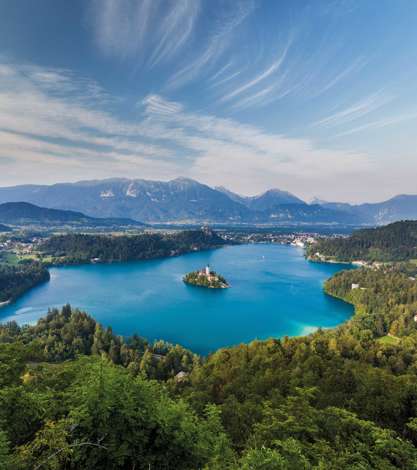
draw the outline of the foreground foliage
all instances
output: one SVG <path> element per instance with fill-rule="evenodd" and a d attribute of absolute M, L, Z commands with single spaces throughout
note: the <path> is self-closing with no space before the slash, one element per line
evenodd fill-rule
<path fill-rule="evenodd" d="M 123 340 L 99 325 L 90 317 L 67 306 L 61 311 L 52 311 L 35 326 L 21 328 L 12 323 L 0 328 L 0 450 L 5 468 L 93 469 L 100 468 L 250 470 L 267 469 L 412 469 L 417 467 L 417 427 L 416 330 L 413 324 L 406 326 L 395 346 L 379 341 L 387 331 L 378 329 L 379 316 L 372 314 L 374 296 L 384 306 L 390 295 L 389 285 L 397 289 L 402 281 L 404 293 L 393 302 L 405 302 L 401 308 L 407 310 L 415 301 L 414 286 L 402 278 L 394 281 L 389 273 L 358 270 L 339 274 L 326 289 L 344 297 L 349 291 L 342 288 L 353 279 L 364 284 L 371 274 L 380 276 L 372 296 L 361 298 L 360 309 L 350 322 L 334 330 L 323 331 L 301 338 L 262 341 L 218 351 L 203 361 L 180 347 L 167 346 L 165 353 L 137 337 L 133 340 Z M 383 318 L 390 329 L 396 321 L 387 306 Z M 179 369 L 189 372 L 183 380 L 177 380 L 175 374 Z M 153 367 L 145 367 L 144 357 L 153 357 Z"/>
<path fill-rule="evenodd" d="M 207 407 L 203 418 L 199 418 L 184 401 L 169 398 L 163 387 L 156 382 L 133 376 L 126 370 L 98 357 L 86 357 L 57 365 L 42 364 L 26 369 L 23 382 L 12 374 L 0 391 L 0 419 L 8 441 L 3 440 L 3 453 L 11 464 L 3 468 L 24 469 L 46 468 L 51 469 L 111 469 L 115 468 L 166 469 L 172 468 L 195 469 L 213 461 L 226 450 L 225 457 L 229 448 L 215 407 Z M 21 356 L 20 369 L 24 370 L 24 351 L 14 348 L 10 353 Z M 8 456 L 5 450 L 5 444 L 12 450 Z M 8 350 L 2 347 L 3 360 Z"/>
<path fill-rule="evenodd" d="M 417 329 L 414 315 L 417 310 L 417 283 L 400 272 L 362 269 L 342 272 L 326 283 L 326 290 L 331 294 L 345 299 L 355 305 L 357 311 L 350 321 L 333 330 L 321 331 L 305 337 L 279 340 L 257 341 L 233 348 L 220 350 L 211 356 L 200 366 L 194 368 L 188 383 L 175 385 L 175 391 L 190 402 L 195 409 L 202 411 L 207 403 L 214 403 L 220 407 L 224 426 L 234 446 L 248 461 L 245 468 L 350 468 L 416 468 L 417 418 Z M 352 290 L 352 282 L 364 287 Z M 394 338 L 393 342 L 381 341 L 386 338 Z M 262 466 L 257 464 L 258 460 L 267 462 Z"/>
<path fill-rule="evenodd" d="M 110 328 L 105 329 L 86 314 L 65 306 L 61 311 L 53 310 L 34 326 L 19 327 L 14 322 L 0 327 L 0 469 L 135 469 L 272 470 L 417 469 L 417 283 L 401 265 L 396 264 L 376 269 L 357 269 L 339 273 L 325 283 L 326 292 L 355 305 L 355 315 L 340 327 L 297 338 L 272 339 L 220 350 L 206 358 L 201 358 L 180 347 L 161 342 L 150 344 L 138 336 L 126 339 L 114 335 Z"/>
<path fill-rule="evenodd" d="M 0 326 L 0 343 L 16 343 L 25 345 L 26 359 L 32 362 L 51 362 L 55 363 L 75 359 L 80 355 L 96 355 L 106 358 L 114 363 L 128 368 L 134 375 L 141 374 L 146 377 L 161 380 L 166 380 L 173 377 L 180 372 L 190 372 L 195 364 L 200 361 L 199 357 L 188 350 L 178 345 L 173 345 L 162 340 L 150 343 L 145 339 L 137 335 L 127 338 L 115 335 L 110 327 L 104 328 L 86 313 L 65 305 L 61 311 L 53 309 L 34 326 L 27 325 L 20 327 L 14 321 Z"/>

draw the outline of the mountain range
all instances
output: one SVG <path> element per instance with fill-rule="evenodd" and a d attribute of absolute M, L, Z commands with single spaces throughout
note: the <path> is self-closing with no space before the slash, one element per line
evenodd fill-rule
<path fill-rule="evenodd" d="M 222 187 L 213 188 L 188 178 L 178 178 L 167 182 L 138 179 L 118 179 L 110 179 L 48 185 L 23 185 L 0 188 L 0 203 L 13 202 L 26 202 L 53 209 L 79 211 L 89 217 L 116 218 L 126 218 L 149 223 L 178 223 L 266 224 L 281 225 L 312 224 L 378 225 L 405 219 L 417 219 L 417 195 L 401 195 L 380 203 L 355 205 L 317 200 L 309 204 L 291 193 L 277 189 L 272 189 L 253 197 L 242 196 Z"/>
<path fill-rule="evenodd" d="M 130 219 L 108 218 L 96 218 L 87 216 L 82 213 L 69 210 L 63 210 L 40 207 L 26 202 L 9 202 L 0 204 L 0 222 L 15 225 L 48 225 L 52 226 L 59 225 L 66 225 L 87 227 L 116 227 L 129 226 L 140 227 L 145 224 Z M 4 226 L 0 224 L 0 230 Z"/>

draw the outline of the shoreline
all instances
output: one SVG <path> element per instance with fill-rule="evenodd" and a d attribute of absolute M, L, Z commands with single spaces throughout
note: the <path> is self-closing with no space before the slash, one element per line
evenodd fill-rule
<path fill-rule="evenodd" d="M 312 262 L 316 263 L 331 264 L 352 265 L 361 266 L 360 261 L 339 261 L 331 259 L 325 259 L 309 256 L 305 256 L 306 260 Z"/>
<path fill-rule="evenodd" d="M 42 263 L 50 275 L 50 269 L 83 266 L 103 265 L 122 264 L 161 260 L 168 259 L 200 252 L 220 249 L 228 246 L 232 246 L 232 244 L 226 243 L 225 244 L 193 250 L 187 250 L 183 252 L 178 252 L 160 256 L 154 256 L 145 258 L 128 260 L 107 260 L 93 263 L 91 259 L 83 261 L 79 260 L 74 262 Z M 37 283 L 15 297 L 4 302 L 0 302 L 0 309 L 14 303 L 21 297 L 29 291 L 36 287 L 38 283 Z"/>
<path fill-rule="evenodd" d="M 198 252 L 216 250 L 230 246 L 231 245 L 225 244 L 226 245 L 212 247 L 194 251 L 189 251 L 166 256 L 136 260 L 96 263 L 103 265 L 136 263 L 145 261 L 145 262 L 184 256 L 188 256 Z M 333 295 L 325 290 L 323 285 L 321 290 L 325 294 L 337 299 L 353 307 L 353 311 L 352 315 L 340 324 L 332 327 L 328 327 L 328 329 L 338 328 L 341 325 L 351 320 L 355 316 L 356 312 L 355 305 L 345 299 Z M 230 288 L 230 284 L 221 287 L 203 286 L 188 282 L 182 279 L 185 285 L 192 287 L 210 289 L 211 291 L 222 290 Z M 94 263 L 82 263 L 60 264 L 50 264 L 48 267 L 48 273 L 50 268 L 63 268 L 68 267 L 92 265 Z M 302 257 L 308 261 L 311 261 L 319 263 L 334 264 L 353 264 L 347 262 L 343 263 L 333 262 L 329 262 L 321 260 L 311 260 L 306 256 Z M 9 299 L 8 301 L 0 303 L 0 308 L 5 307 L 15 302 L 18 298 L 14 299 Z M 298 337 L 309 336 L 315 333 L 315 331 L 306 332 L 296 335 Z M 282 246 L 286 246 L 293 249 L 299 249 L 291 245 L 279 245 Z M 270 243 L 269 245 L 274 246 L 278 244 Z M 274 339 L 280 339 L 280 337 L 274 337 Z M 336 272 L 342 271 L 344 269 L 341 269 Z M 312 327 L 317 329 L 320 327 Z M 23 295 L 27 292 L 25 292 L 20 295 Z M 328 278 L 331 279 L 332 276 Z"/>
<path fill-rule="evenodd" d="M 202 288 L 219 290 L 220 289 L 226 289 L 230 288 L 230 286 L 229 284 L 220 286 L 218 287 L 208 285 L 210 286 L 208 286 L 191 282 L 189 282 L 183 279 L 184 284 L 194 287 L 198 287 Z"/>

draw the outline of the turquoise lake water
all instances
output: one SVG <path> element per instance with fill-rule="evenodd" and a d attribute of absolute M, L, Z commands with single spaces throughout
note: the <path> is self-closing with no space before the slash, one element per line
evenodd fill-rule
<path fill-rule="evenodd" d="M 166 259 L 116 264 L 83 265 L 70 267 L 51 268 L 51 281 L 29 291 L 15 303 L 0 310 L 0 322 L 15 320 L 20 324 L 33 323 L 47 312 L 48 307 L 59 307 L 66 303 L 85 310 L 105 326 L 111 325 L 115 333 L 125 335 L 137 333 L 151 340 L 161 339 L 180 344 L 202 354 L 227 346 L 258 339 L 306 334 L 320 327 L 333 327 L 343 322 L 353 314 L 352 306 L 323 294 L 322 288 L 323 282 L 338 270 L 346 269 L 346 265 L 317 264 L 305 261 L 302 249 L 289 246 L 260 244 L 233 246 Z M 181 280 L 185 273 L 199 269 L 208 263 L 231 283 L 231 289 L 216 290 L 187 286 Z"/>

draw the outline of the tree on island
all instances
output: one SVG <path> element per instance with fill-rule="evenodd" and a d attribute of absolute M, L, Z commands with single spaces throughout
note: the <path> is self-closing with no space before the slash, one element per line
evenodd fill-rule
<path fill-rule="evenodd" d="M 191 272 L 187 274 L 182 278 L 185 283 L 201 287 L 212 288 L 228 288 L 229 284 L 224 277 L 214 271 L 210 270 L 209 264 L 204 269 L 197 271 Z"/>

